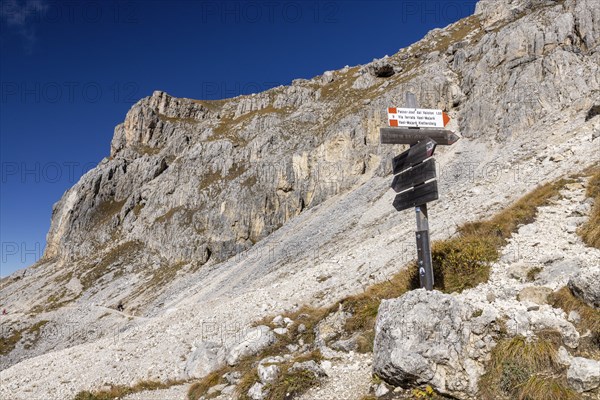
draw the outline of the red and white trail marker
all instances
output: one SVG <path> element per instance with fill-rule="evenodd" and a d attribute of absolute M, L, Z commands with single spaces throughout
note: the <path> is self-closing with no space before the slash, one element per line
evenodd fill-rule
<path fill-rule="evenodd" d="M 450 118 L 446 113 L 441 110 L 437 109 L 402 108 L 401 108 L 391 107 L 388 110 L 388 119 L 390 127 L 407 127 L 430 128 L 443 128 L 449 123 Z"/>

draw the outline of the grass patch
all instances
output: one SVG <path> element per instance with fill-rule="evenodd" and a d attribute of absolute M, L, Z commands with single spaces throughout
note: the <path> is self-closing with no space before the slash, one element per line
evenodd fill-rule
<path fill-rule="evenodd" d="M 418 275 L 415 264 L 407 269 L 403 270 L 396 274 L 388 280 L 382 282 L 369 287 L 362 293 L 352 296 L 346 298 L 340 302 L 345 310 L 353 313 L 346 321 L 344 329 L 349 334 L 359 331 L 359 336 L 357 340 L 358 351 L 364 353 L 372 351 L 373 345 L 375 323 L 379 307 L 382 300 L 394 298 L 398 297 L 415 287 L 418 283 Z"/>
<path fill-rule="evenodd" d="M 12 334 L 6 334 L 9 332 L 5 332 L 9 329 L 2 329 L 2 335 L 0 338 L 0 355 L 4 356 L 9 354 L 16 346 L 22 338 L 22 331 L 17 330 L 13 330 Z"/>
<path fill-rule="evenodd" d="M 488 280 L 491 263 L 499 259 L 501 248 L 506 245 L 509 238 L 522 225 L 532 223 L 535 219 L 538 208 L 549 204 L 552 199 L 560 196 L 559 192 L 570 180 L 562 179 L 556 182 L 548 183 L 538 187 L 521 198 L 517 202 L 500 212 L 490 219 L 476 222 L 467 223 L 458 228 L 459 236 L 440 242 L 434 242 L 432 249 L 432 259 L 434 272 L 435 288 L 447 293 L 457 292 L 474 287 Z"/>
<path fill-rule="evenodd" d="M 130 241 L 120 244 L 112 249 L 102 257 L 100 261 L 94 264 L 83 273 L 80 277 L 80 281 L 83 287 L 84 291 L 92 287 L 101 277 L 110 272 L 115 263 L 121 263 L 126 264 L 133 259 L 142 248 L 143 244 L 139 241 L 135 241 Z"/>
<path fill-rule="evenodd" d="M 432 249 L 432 260 L 435 288 L 447 293 L 458 292 L 474 287 L 489 280 L 490 264 L 499 258 L 499 250 L 501 246 L 495 237 L 481 236 L 470 234 L 461 234 L 460 236 L 443 241 L 434 242 Z"/>
<path fill-rule="evenodd" d="M 145 206 L 145 204 L 144 204 L 139 203 L 135 205 L 133 209 L 133 212 L 136 217 L 138 217 L 142 210 Z"/>
<path fill-rule="evenodd" d="M 519 399 L 536 400 L 536 399 L 551 400 L 576 400 L 580 398 L 578 394 L 568 387 L 566 380 L 564 378 L 550 377 L 544 377 L 535 375 L 528 378 L 527 380 L 520 389 L 520 395 Z"/>
<path fill-rule="evenodd" d="M 265 385 L 263 389 L 266 393 L 265 400 L 275 400 L 290 399 L 300 395 L 305 392 L 310 388 L 319 384 L 320 380 L 311 371 L 303 370 L 292 370 L 292 366 L 297 362 L 301 363 L 310 360 L 318 361 L 322 360 L 322 354 L 317 350 L 296 357 L 289 361 L 277 364 L 280 369 L 280 371 L 275 381 Z M 236 390 L 238 400 L 250 400 L 247 394 L 248 390 L 259 380 L 255 362 L 251 368 L 243 375 L 241 381 Z M 268 349 L 255 360 L 260 360 L 269 356 L 271 352 Z M 283 353 L 273 354 L 280 355 Z"/>
<path fill-rule="evenodd" d="M 538 187 L 524 196 L 511 206 L 496 215 L 491 219 L 478 222 L 468 223 L 459 228 L 459 233 L 463 235 L 477 235 L 495 239 L 495 244 L 502 246 L 506 244 L 506 240 L 517 230 L 520 225 L 532 223 L 537 215 L 537 208 L 544 206 L 549 204 L 551 199 L 559 196 L 559 192 L 570 180 L 562 179 L 555 182 L 545 184 Z"/>
<path fill-rule="evenodd" d="M 553 400 L 567 400 L 579 398 L 576 392 L 569 388 L 567 384 L 563 367 L 558 362 L 557 344 L 551 339 L 540 338 L 534 341 L 529 341 L 521 335 L 513 338 L 501 340 L 492 351 L 490 361 L 480 381 L 480 396 L 482 400 L 502 399 Z"/>
<path fill-rule="evenodd" d="M 188 399 L 193 400 L 198 399 L 204 395 L 207 400 L 214 396 L 208 397 L 207 394 L 208 390 L 212 387 L 219 384 L 225 383 L 225 379 L 221 376 L 226 372 L 221 369 L 212 372 L 205 377 L 199 381 L 194 383 L 188 390 Z M 219 394 L 216 392 L 214 397 Z"/>
<path fill-rule="evenodd" d="M 594 204 L 589 219 L 585 224 L 581 226 L 578 232 L 584 242 L 589 246 L 597 248 L 600 248 L 600 167 L 596 167 L 596 171 L 592 176 L 587 186 L 586 196 L 594 199 Z"/>
<path fill-rule="evenodd" d="M 134 151 L 135 151 L 139 154 L 143 155 L 147 155 L 151 156 L 156 155 L 160 153 L 162 149 L 161 147 L 152 147 L 148 145 L 144 144 L 137 144 L 133 146 Z"/>
<path fill-rule="evenodd" d="M 74 400 L 107 400 L 118 399 L 128 395 L 145 391 L 151 391 L 164 389 L 185 383 L 185 381 L 174 380 L 170 380 L 165 382 L 153 381 L 142 381 L 133 386 L 111 385 L 110 389 L 95 391 L 81 391 L 75 396 Z"/>
<path fill-rule="evenodd" d="M 126 200 L 116 201 L 112 199 L 105 201 L 101 202 L 95 209 L 94 214 L 92 220 L 93 221 L 92 226 L 98 226 L 102 225 L 106 223 L 115 215 L 120 212 Z"/>
<path fill-rule="evenodd" d="M 269 390 L 265 400 L 274 400 L 289 399 L 300 395 L 306 392 L 310 388 L 317 385 L 319 383 L 319 379 L 310 371 L 302 370 L 291 371 L 289 367 L 286 366 L 276 381 L 270 384 L 266 385 L 265 389 Z"/>
<path fill-rule="evenodd" d="M 528 281 L 536 281 L 534 280 L 538 278 L 537 277 L 543 270 L 543 268 L 538 266 L 536 267 L 534 267 L 528 270 L 526 277 Z"/>
<path fill-rule="evenodd" d="M 164 114 L 159 113 L 158 116 L 159 119 L 164 122 L 177 123 L 192 124 L 196 124 L 201 122 L 197 120 L 192 118 L 170 117 Z"/>
<path fill-rule="evenodd" d="M 24 349 L 29 349 L 35 346 L 40 337 L 42 328 L 50 321 L 45 320 L 41 320 L 34 324 L 34 325 L 27 329 L 27 333 L 31 335 L 33 335 L 32 339 L 27 341 L 24 345 Z"/>
<path fill-rule="evenodd" d="M 183 216 L 183 223 L 187 225 L 191 225 L 194 212 L 194 210 L 189 209 L 184 206 L 177 206 L 168 210 L 165 214 L 161 215 L 155 219 L 153 223 L 170 223 L 170 222 L 176 214 L 181 213 Z"/>
<path fill-rule="evenodd" d="M 41 329 L 49 322 L 46 320 L 41 320 L 28 328 L 19 330 L 10 328 L 2 330 L 2 335 L 0 338 L 0 355 L 7 355 L 14 350 L 14 349 L 24 336 L 27 339 L 22 347 L 26 350 L 28 350 L 35 346 L 41 335 Z M 29 337 L 25 336 L 29 334 Z"/>

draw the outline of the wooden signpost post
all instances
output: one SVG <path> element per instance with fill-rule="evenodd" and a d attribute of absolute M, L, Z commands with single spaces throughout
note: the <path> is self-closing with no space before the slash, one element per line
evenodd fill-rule
<path fill-rule="evenodd" d="M 394 178 L 391 186 L 397 193 L 393 205 L 398 212 L 415 207 L 417 227 L 416 234 L 420 286 L 432 291 L 434 282 L 429 234 L 427 203 L 439 199 L 438 191 L 435 161 L 432 157 L 437 145 L 450 145 L 456 142 L 459 138 L 455 133 L 440 128 L 446 126 L 450 119 L 442 110 L 419 109 L 415 96 L 411 93 L 406 93 L 406 108 L 388 108 L 389 128 L 380 128 L 380 139 L 382 144 L 410 144 L 411 148 L 394 158 L 392 163 Z M 419 129 L 423 127 L 432 129 Z"/>

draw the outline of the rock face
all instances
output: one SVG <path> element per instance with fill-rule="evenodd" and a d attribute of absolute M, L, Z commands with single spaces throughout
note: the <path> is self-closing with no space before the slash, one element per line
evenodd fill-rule
<path fill-rule="evenodd" d="M 9 312 L 2 325 L 22 338 L 0 358 L 2 398 L 70 398 L 79 391 L 112 382 L 127 385 L 139 379 L 173 379 L 206 373 L 201 360 L 221 360 L 222 349 L 202 350 L 198 341 L 217 343 L 229 351 L 244 340 L 243 329 L 262 316 L 319 298 L 323 303 L 360 290 L 365 283 L 383 280 L 399 267 L 398 256 L 412 258 L 412 250 L 400 243 L 414 230 L 413 221 L 401 217 L 390 207 L 389 175 L 391 158 L 403 149 L 379 144 L 379 127 L 386 125 L 386 107 L 403 105 L 405 91 L 413 91 L 423 107 L 444 109 L 452 118 L 449 128 L 464 136 L 454 147 L 439 150 L 440 190 L 445 198 L 433 205 L 440 239 L 447 236 L 466 218 L 461 211 L 466 204 L 477 209 L 481 218 L 531 189 L 532 185 L 573 172 L 572 166 L 585 167 L 598 157 L 592 135 L 600 130 L 600 118 L 592 111 L 600 94 L 599 12 L 596 0 L 482 0 L 475 15 L 429 33 L 425 38 L 393 55 L 362 66 L 348 67 L 257 94 L 216 101 L 182 99 L 157 91 L 136 103 L 115 130 L 109 155 L 71 187 L 54 206 L 45 255 L 35 266 L 0 280 L 0 297 Z M 541 326 L 557 326 L 568 347 L 578 344 L 578 332 L 545 304 L 538 311 L 515 305 L 509 330 L 526 334 Z M 541 285 L 585 264 L 553 259 L 539 278 Z M 456 384 L 470 388 L 474 379 L 462 372 Z M 445 298 L 445 304 L 462 317 L 468 311 Z M 434 373 L 433 377 L 453 391 L 454 384 Z M 496 297 L 519 289 L 498 287 Z M 40 336 L 31 328 L 48 320 Z M 124 314 L 114 310 L 120 300 L 125 306 Z M 351 348 L 353 343 L 338 343 L 339 348 Z"/>
<path fill-rule="evenodd" d="M 591 306 L 600 309 L 600 266 L 592 266 L 589 268 L 581 271 L 569 280 L 569 287 L 573 293 L 582 300 Z"/>

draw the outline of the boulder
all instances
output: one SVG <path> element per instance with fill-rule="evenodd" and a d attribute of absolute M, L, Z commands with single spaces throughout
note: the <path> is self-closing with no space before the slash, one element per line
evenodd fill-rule
<path fill-rule="evenodd" d="M 319 322 L 315 328 L 315 344 L 319 347 L 327 346 L 327 343 L 334 339 L 338 338 L 343 332 L 346 321 L 350 316 L 351 314 L 344 312 L 341 308 L 337 311 L 327 316 L 326 318 Z"/>
<path fill-rule="evenodd" d="M 248 397 L 249 397 L 253 400 L 262 400 L 265 398 L 266 394 L 264 390 L 263 391 L 264 385 L 264 384 L 257 382 L 247 391 Z"/>
<path fill-rule="evenodd" d="M 429 383 L 440 392 L 461 398 L 474 398 L 477 392 L 477 381 L 483 372 L 486 356 L 495 344 L 494 339 L 497 327 L 495 322 L 497 315 L 491 308 L 486 308 L 480 313 L 474 313 L 475 308 L 459 300 L 455 296 L 434 291 L 414 290 L 396 299 L 382 301 L 377 317 L 374 347 L 374 372 L 385 381 L 396 386 L 416 386 Z"/>
<path fill-rule="evenodd" d="M 589 391 L 600 387 L 600 362 L 582 357 L 573 357 L 570 361 L 570 365 L 567 371 L 567 378 L 568 382 L 576 391 L 581 392 Z"/>
<path fill-rule="evenodd" d="M 386 395 L 390 391 L 385 384 L 386 383 L 380 383 L 377 388 L 375 392 L 375 396 L 377 397 L 381 397 Z"/>
<path fill-rule="evenodd" d="M 260 381 L 265 384 L 270 383 L 276 380 L 279 374 L 279 367 L 276 365 L 270 365 L 266 366 L 259 363 L 257 370 Z"/>
<path fill-rule="evenodd" d="M 300 362 L 295 362 L 289 370 L 289 371 L 293 372 L 302 371 L 307 371 L 312 372 L 315 377 L 319 378 L 327 376 L 325 372 L 322 367 L 313 360 L 303 362 L 299 363 Z"/>
<path fill-rule="evenodd" d="M 201 378 L 225 364 L 225 357 L 226 353 L 224 348 L 219 344 L 211 342 L 202 342 L 190 355 L 187 360 L 184 370 L 184 375 L 186 379 L 193 378 Z"/>
<path fill-rule="evenodd" d="M 569 280 L 568 285 L 573 294 L 592 307 L 600 308 L 600 266 L 595 266 L 593 267 L 585 268 L 580 271 Z"/>
<path fill-rule="evenodd" d="M 534 303 L 540 305 L 548 304 L 548 296 L 552 293 L 552 289 L 545 287 L 534 286 L 530 286 L 522 289 L 519 293 L 517 297 L 519 301 L 525 302 L 529 302 Z"/>
<path fill-rule="evenodd" d="M 232 347 L 228 354 L 226 359 L 227 363 L 232 366 L 237 364 L 242 357 L 255 354 L 275 342 L 275 336 L 269 327 L 262 325 L 248 331 L 242 342 Z"/>
<path fill-rule="evenodd" d="M 395 74 L 394 66 L 390 62 L 388 57 L 374 61 L 367 65 L 366 69 L 369 74 L 375 77 L 382 78 L 389 77 Z"/>

